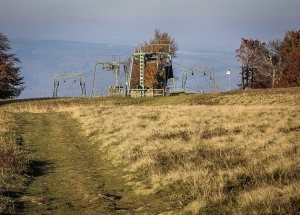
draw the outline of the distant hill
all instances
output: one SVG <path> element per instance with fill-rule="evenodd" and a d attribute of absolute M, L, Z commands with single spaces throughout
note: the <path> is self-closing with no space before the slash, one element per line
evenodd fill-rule
<path fill-rule="evenodd" d="M 16 54 L 21 60 L 21 76 L 25 77 L 26 87 L 19 98 L 51 97 L 53 93 L 54 74 L 57 72 L 80 72 L 85 73 L 86 81 L 87 94 L 90 95 L 91 91 L 94 69 L 96 61 L 105 62 L 109 58 L 105 55 L 123 55 L 125 59 L 129 58 L 133 50 L 133 45 L 104 44 L 88 43 L 68 41 L 52 40 L 11 40 L 12 52 Z M 182 73 L 183 67 L 214 67 L 216 83 L 222 91 L 228 90 L 228 76 L 224 73 L 231 68 L 231 88 L 235 88 L 238 81 L 239 64 L 236 60 L 234 52 L 228 52 L 204 50 L 196 46 L 192 48 L 180 47 L 176 56 L 173 60 L 173 65 L 175 76 L 177 77 L 176 86 L 180 89 L 182 81 Z M 114 84 L 115 76 L 110 72 L 105 72 L 98 68 L 96 76 L 95 92 L 99 95 L 106 95 L 108 86 Z M 62 97 L 67 96 L 81 96 L 79 83 L 72 80 L 60 81 L 58 96 Z M 208 77 L 201 74 L 196 74 L 188 78 L 186 85 L 197 90 L 201 89 L 205 92 L 209 92 L 208 81 Z M 124 79 L 120 80 L 124 83 Z"/>

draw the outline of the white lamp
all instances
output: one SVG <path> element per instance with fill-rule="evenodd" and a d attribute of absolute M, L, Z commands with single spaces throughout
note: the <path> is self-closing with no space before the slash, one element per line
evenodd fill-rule
<path fill-rule="evenodd" d="M 230 82 L 230 68 L 226 73 L 227 76 L 228 74 L 228 91 L 232 90 L 231 89 Z"/>

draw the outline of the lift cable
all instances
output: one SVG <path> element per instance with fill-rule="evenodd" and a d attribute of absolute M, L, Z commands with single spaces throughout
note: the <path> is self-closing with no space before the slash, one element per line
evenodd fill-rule
<path fill-rule="evenodd" d="M 83 74 L 87 74 L 95 71 L 93 70 L 86 72 L 82 72 Z M 70 79 L 73 79 L 73 77 L 67 77 L 69 78 L 65 78 L 64 81 L 66 81 Z M 84 77 L 88 77 L 90 76 L 86 76 Z"/>
<path fill-rule="evenodd" d="M 185 66 L 183 66 L 177 63 L 173 62 L 171 63 L 174 64 L 183 68 L 185 68 Z"/>
<path fill-rule="evenodd" d="M 75 82 L 77 80 L 73 81 L 71 85 L 65 94 L 64 98 L 65 96 L 66 98 L 66 96 L 69 92 L 71 88 Z"/>
<path fill-rule="evenodd" d="M 211 85 L 210 81 L 208 80 L 208 76 L 206 76 L 207 84 L 208 82 L 208 87 L 212 86 Z M 211 80 L 211 77 L 210 78 Z"/>
<path fill-rule="evenodd" d="M 193 76 L 193 72 L 192 75 L 194 78 L 194 80 L 199 91 L 200 93 L 201 90 L 198 84 L 194 75 Z"/>

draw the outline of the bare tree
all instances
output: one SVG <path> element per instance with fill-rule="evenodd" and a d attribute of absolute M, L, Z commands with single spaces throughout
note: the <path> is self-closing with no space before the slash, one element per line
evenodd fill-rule
<path fill-rule="evenodd" d="M 267 66 L 266 72 L 267 76 L 271 78 L 271 86 L 272 88 L 277 87 L 279 83 L 284 70 L 284 62 L 282 54 L 282 42 L 279 38 L 274 40 L 268 42 L 270 43 L 262 43 L 260 50 L 263 61 Z"/>

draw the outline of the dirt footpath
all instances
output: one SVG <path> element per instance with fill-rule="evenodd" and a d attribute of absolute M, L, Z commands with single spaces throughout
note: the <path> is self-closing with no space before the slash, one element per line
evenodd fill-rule
<path fill-rule="evenodd" d="M 88 138 L 83 135 L 79 123 L 68 114 L 60 113 L 45 113 L 41 114 L 24 113 L 20 114 L 22 135 L 25 143 L 32 153 L 31 164 L 32 170 L 29 175 L 32 179 L 23 196 L 19 199 L 18 208 L 21 214 L 61 214 L 65 215 L 70 214 L 98 214 L 139 214 L 144 212 L 146 205 L 137 198 L 130 194 L 131 190 L 127 187 L 122 178 L 122 170 L 112 167 L 109 163 L 104 160 L 96 145 L 93 145 L 88 142 Z"/>

